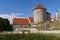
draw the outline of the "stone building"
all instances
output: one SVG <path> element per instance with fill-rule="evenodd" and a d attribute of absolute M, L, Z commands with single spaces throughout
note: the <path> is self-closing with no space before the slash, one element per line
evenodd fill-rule
<path fill-rule="evenodd" d="M 14 18 L 13 21 L 13 27 L 15 31 L 27 30 L 25 29 L 27 28 L 33 24 L 33 17 L 28 17 L 30 18 Z M 22 28 L 23 28 L 23 29 L 22 30 Z"/>
<path fill-rule="evenodd" d="M 39 24 L 48 20 L 50 20 L 50 13 L 46 11 L 48 10 L 43 6 L 44 5 L 39 4 L 33 9 L 34 17 L 34 24 L 38 24 L 39 22 Z"/>
<path fill-rule="evenodd" d="M 34 26 L 34 24 L 39 24 L 44 22 L 50 20 L 50 14 L 44 6 L 40 4 L 38 4 L 33 10 L 33 14 L 34 16 L 33 17 L 23 18 L 14 18 L 13 20 L 13 24 L 14 30 L 19 31 L 21 30 L 22 27 L 24 30 L 24 28 L 28 28 L 30 26 Z"/>
<path fill-rule="evenodd" d="M 51 21 L 60 21 L 60 16 L 58 12 L 59 11 L 56 11 L 56 15 L 52 18 L 51 17 Z"/>

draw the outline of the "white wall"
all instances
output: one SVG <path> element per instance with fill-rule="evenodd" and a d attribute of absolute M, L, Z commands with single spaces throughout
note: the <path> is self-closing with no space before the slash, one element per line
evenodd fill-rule
<path fill-rule="evenodd" d="M 24 28 L 28 28 L 30 26 L 28 25 L 22 25 L 23 26 L 21 27 L 21 25 L 17 25 L 13 25 L 14 31 L 20 31 L 20 28 Z"/>

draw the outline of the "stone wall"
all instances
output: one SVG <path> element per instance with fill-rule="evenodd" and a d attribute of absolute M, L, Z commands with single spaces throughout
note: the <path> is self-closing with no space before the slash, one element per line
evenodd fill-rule
<path fill-rule="evenodd" d="M 46 11 L 42 9 L 35 9 L 34 12 L 34 24 L 36 24 L 40 22 L 42 22 L 46 19 L 43 18 L 45 17 L 44 14 L 45 12 L 46 14 Z"/>

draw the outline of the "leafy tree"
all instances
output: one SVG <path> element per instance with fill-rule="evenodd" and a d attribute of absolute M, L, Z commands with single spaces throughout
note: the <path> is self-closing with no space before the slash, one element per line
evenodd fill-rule
<path fill-rule="evenodd" d="M 0 31 L 3 31 L 4 30 L 3 25 L 4 27 L 3 22 L 4 19 L 0 17 Z"/>
<path fill-rule="evenodd" d="M 9 20 L 8 19 L 4 19 L 0 17 L 0 31 L 11 31 L 12 29 L 11 30 L 12 26 L 10 24 Z"/>
<path fill-rule="evenodd" d="M 11 29 L 11 27 L 8 19 L 4 19 L 4 25 L 5 23 L 4 27 L 6 31 L 10 31 Z"/>

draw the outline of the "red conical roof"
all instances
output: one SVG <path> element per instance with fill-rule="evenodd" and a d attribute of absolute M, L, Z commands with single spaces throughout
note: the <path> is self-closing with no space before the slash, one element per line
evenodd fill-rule
<path fill-rule="evenodd" d="M 34 9 L 46 9 L 42 4 L 38 4 Z"/>

